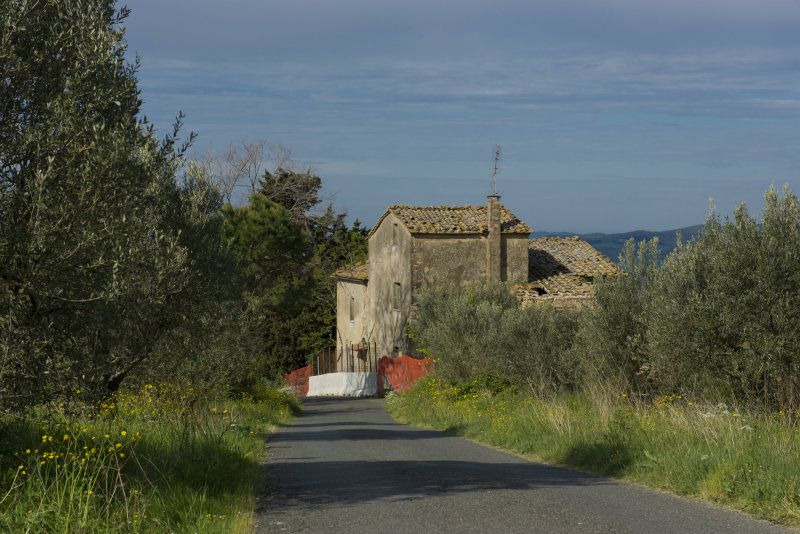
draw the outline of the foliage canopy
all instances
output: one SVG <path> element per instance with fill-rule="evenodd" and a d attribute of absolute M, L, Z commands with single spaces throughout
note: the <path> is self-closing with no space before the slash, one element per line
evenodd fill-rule
<path fill-rule="evenodd" d="M 599 390 L 642 400 L 675 393 L 713 402 L 734 403 L 797 414 L 800 401 L 800 200 L 786 188 L 781 195 L 774 187 L 767 190 L 762 221 L 755 219 L 742 204 L 728 220 L 711 211 L 699 237 L 683 243 L 661 263 L 657 241 L 628 242 L 619 261 L 625 275 L 597 281 L 593 304 L 574 315 L 554 309 L 520 310 L 505 288 L 498 286 L 428 288 L 422 295 L 413 332 L 420 344 L 437 359 L 437 372 L 450 380 L 463 381 L 486 375 L 505 376 L 513 383 L 528 385 L 539 394 L 574 389 Z"/>

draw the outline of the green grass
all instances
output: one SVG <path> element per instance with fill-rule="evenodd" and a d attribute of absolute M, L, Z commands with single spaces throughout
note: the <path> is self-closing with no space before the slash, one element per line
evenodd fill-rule
<path fill-rule="evenodd" d="M 722 406 L 698 406 L 677 396 L 661 397 L 652 404 L 637 406 L 624 398 L 610 399 L 602 396 L 572 395 L 545 400 L 509 390 L 493 393 L 475 384 L 450 385 L 430 376 L 404 394 L 390 395 L 387 400 L 388 410 L 400 421 L 453 432 L 475 440 L 520 453 L 541 461 L 571 466 L 599 474 L 623 479 L 689 496 L 699 497 L 739 509 L 759 517 L 787 524 L 800 524 L 800 430 L 780 413 L 770 417 L 741 414 Z"/>
<path fill-rule="evenodd" d="M 136 392 L 121 393 L 99 406 L 89 406 L 78 400 L 35 409 L 24 417 L 0 419 L 0 532 L 191 532 L 214 533 L 248 532 L 253 530 L 254 491 L 262 472 L 265 437 L 279 424 L 288 422 L 299 406 L 295 398 L 272 387 L 263 387 L 245 398 L 233 399 L 196 392 L 190 388 L 148 385 Z"/>

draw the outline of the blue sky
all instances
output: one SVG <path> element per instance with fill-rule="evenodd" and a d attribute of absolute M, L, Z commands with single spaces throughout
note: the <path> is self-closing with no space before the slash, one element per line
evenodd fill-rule
<path fill-rule="evenodd" d="M 133 0 L 127 27 L 128 46 L 142 57 L 140 80 L 147 116 L 164 132 L 179 109 L 187 114 L 186 127 L 199 133 L 196 151 L 219 150 L 231 142 L 262 139 L 289 147 L 299 163 L 316 167 L 336 205 L 371 225 L 388 204 L 465 204 L 485 201 L 493 144 L 501 144 L 505 156 L 498 186 L 505 204 L 537 230 L 584 232 L 669 229 L 702 222 L 710 196 L 723 212 L 742 200 L 758 213 L 763 192 L 772 182 L 800 191 L 800 0 L 553 0 L 437 1 L 325 0 Z"/>

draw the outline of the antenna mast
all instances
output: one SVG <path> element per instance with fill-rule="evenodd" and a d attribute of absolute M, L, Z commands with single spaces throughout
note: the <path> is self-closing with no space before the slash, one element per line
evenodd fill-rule
<path fill-rule="evenodd" d="M 500 145 L 495 145 L 494 150 L 494 156 L 493 165 L 491 173 L 491 196 L 499 196 L 497 192 L 496 183 L 497 174 L 500 172 L 501 152 L 501 148 Z"/>

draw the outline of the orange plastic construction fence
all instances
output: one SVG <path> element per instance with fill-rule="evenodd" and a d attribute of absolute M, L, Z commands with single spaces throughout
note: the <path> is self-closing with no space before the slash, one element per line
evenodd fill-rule
<path fill-rule="evenodd" d="M 308 365 L 285 374 L 284 377 L 297 396 L 303 397 L 308 394 L 309 386 L 309 378 L 312 374 L 312 366 Z"/>
<path fill-rule="evenodd" d="M 411 387 L 413 383 L 431 372 L 433 362 L 429 359 L 418 359 L 407 356 L 400 356 L 395 358 L 383 357 L 378 361 L 377 383 L 378 391 L 382 393 L 390 390 L 403 391 Z M 313 373 L 312 365 L 308 365 L 285 374 L 284 377 L 297 396 L 302 397 L 307 396 L 309 389 L 309 379 Z"/>
<path fill-rule="evenodd" d="M 400 356 L 392 358 L 384 357 L 379 360 L 378 365 L 378 390 L 382 392 L 390 390 L 399 391 L 403 391 L 411 387 L 414 382 L 430 373 L 432 369 L 433 362 L 429 359 L 418 359 L 407 356 Z"/>

